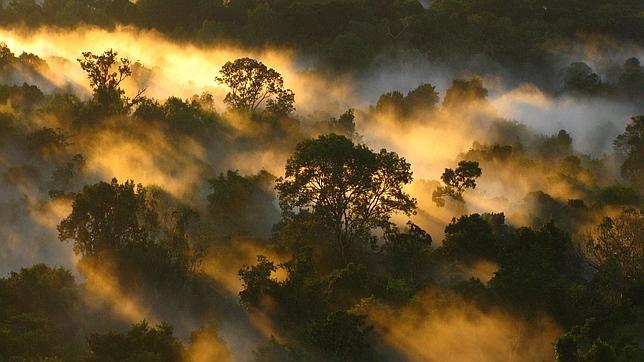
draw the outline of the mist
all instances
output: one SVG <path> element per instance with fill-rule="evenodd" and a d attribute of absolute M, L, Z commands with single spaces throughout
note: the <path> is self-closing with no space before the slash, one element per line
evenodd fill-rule
<path fill-rule="evenodd" d="M 380 26 L 346 8 L 352 30 L 330 37 L 279 33 L 263 42 L 262 25 L 299 20 L 304 15 L 270 2 L 239 14 L 233 2 L 211 5 L 221 16 L 190 31 L 185 25 L 162 26 L 152 2 L 127 2 L 133 18 L 59 23 L 41 16 L 36 24 L 22 18 L 15 5 L 0 3 L 0 18 L 11 20 L 0 28 L 0 268 L 1 324 L 8 342 L 0 345 L 0 359 L 120 360 L 159 356 L 168 361 L 325 361 L 329 360 L 364 361 L 490 361 L 582 360 L 605 353 L 625 361 L 642 355 L 641 302 L 635 297 L 641 285 L 643 188 L 641 130 L 644 45 L 626 28 L 592 34 L 581 31 L 529 44 L 534 59 L 519 58 L 520 51 L 495 38 L 477 53 L 473 32 L 443 49 L 430 39 L 419 45 L 424 29 L 435 36 L 447 1 L 423 1 L 397 9 L 404 17 Z M 244 14 L 243 36 L 230 35 L 238 15 Z M 367 30 L 384 38 L 368 49 Z M 309 45 L 299 35 L 323 39 Z M 26 337 L 20 330 L 53 337 Z M 479 13 L 467 21 L 486 23 Z M 226 66 L 236 71 L 227 79 Z"/>

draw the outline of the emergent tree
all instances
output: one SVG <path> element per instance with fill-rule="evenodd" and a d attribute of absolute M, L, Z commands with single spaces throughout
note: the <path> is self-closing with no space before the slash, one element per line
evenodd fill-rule
<path fill-rule="evenodd" d="M 215 80 L 219 83 L 227 86 L 230 90 L 223 101 L 229 105 L 231 109 L 242 112 L 255 113 L 264 102 L 265 109 L 275 114 L 286 115 L 294 111 L 294 94 L 292 90 L 284 88 L 284 81 L 280 73 L 257 60 L 246 57 L 224 64 Z"/>
<path fill-rule="evenodd" d="M 408 162 L 393 152 L 389 152 L 384 149 L 376 153 L 364 145 L 356 145 L 347 137 L 330 134 L 300 143 L 286 165 L 285 177 L 278 179 L 276 188 L 279 193 L 279 199 L 286 218 L 291 217 L 297 211 L 305 210 L 314 214 L 333 233 L 341 259 L 346 263 L 350 258 L 351 251 L 362 241 L 370 240 L 372 228 L 389 228 L 391 214 L 399 212 L 409 215 L 415 211 L 416 200 L 403 191 L 403 186 L 412 182 L 412 173 Z"/>

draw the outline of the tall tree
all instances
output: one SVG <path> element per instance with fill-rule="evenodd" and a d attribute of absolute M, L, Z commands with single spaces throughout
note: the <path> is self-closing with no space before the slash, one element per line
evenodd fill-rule
<path fill-rule="evenodd" d="M 264 102 L 266 110 L 279 115 L 285 115 L 294 111 L 294 94 L 292 90 L 284 88 L 284 80 L 280 73 L 257 60 L 246 57 L 224 64 L 220 71 L 220 76 L 215 77 L 216 81 L 229 87 L 230 91 L 223 101 L 236 111 L 255 113 Z"/>
<path fill-rule="evenodd" d="M 82 58 L 77 59 L 82 69 L 86 72 L 92 89 L 94 99 L 103 109 L 108 114 L 117 114 L 129 111 L 131 107 L 140 101 L 142 95 L 145 90 L 141 90 L 132 100 L 125 96 L 125 91 L 120 87 L 123 81 L 132 75 L 132 71 L 130 66 L 131 62 L 128 58 L 121 58 L 119 63 L 117 57 L 118 53 L 110 49 L 99 55 L 88 52 L 82 52 Z"/>
<path fill-rule="evenodd" d="M 443 197 L 447 196 L 457 201 L 463 201 L 463 192 L 469 188 L 474 189 L 476 186 L 476 178 L 480 177 L 482 172 L 477 161 L 464 161 L 459 162 L 458 166 L 455 170 L 453 169 L 446 168 L 441 178 L 445 185 L 446 186 L 440 186 L 432 193 L 432 200 L 440 207 L 444 206 L 445 204 Z"/>
<path fill-rule="evenodd" d="M 306 210 L 312 212 L 331 230 L 343 261 L 347 262 L 356 242 L 371 239 L 371 229 L 388 227 L 393 213 L 399 212 L 409 215 L 415 211 L 417 201 L 403 191 L 403 186 L 412 182 L 412 174 L 410 164 L 393 152 L 389 152 L 384 149 L 376 153 L 364 145 L 356 145 L 348 138 L 332 134 L 305 141 L 298 145 L 295 152 L 287 161 L 285 177 L 278 179 L 276 188 L 279 193 L 279 200 L 286 217 L 299 210 Z"/>
<path fill-rule="evenodd" d="M 625 159 L 621 167 L 621 173 L 623 177 L 629 181 L 643 193 L 644 189 L 644 114 L 636 117 L 631 118 L 631 122 L 626 127 L 625 132 L 617 137 L 614 142 L 615 150 Z"/>
<path fill-rule="evenodd" d="M 74 251 L 84 256 L 89 256 L 99 254 L 105 251 L 121 251 L 130 247 L 149 243 L 158 225 L 158 217 L 156 213 L 146 202 L 146 192 L 142 185 L 135 186 L 131 180 L 119 185 L 118 180 L 114 179 L 110 183 L 102 182 L 92 185 L 85 186 L 82 192 L 76 195 L 72 207 L 72 211 L 58 226 L 60 240 L 74 239 Z"/>
<path fill-rule="evenodd" d="M 631 285 L 644 282 L 644 211 L 627 210 L 615 218 L 606 217 L 592 232 L 586 239 L 586 249 L 590 257 L 591 264 L 599 270 L 611 268 L 619 274 L 620 283 L 615 283 L 614 288 L 621 288 L 624 284 Z"/>
<path fill-rule="evenodd" d="M 447 91 L 443 103 L 443 107 L 454 108 L 459 107 L 466 103 L 484 101 L 488 95 L 488 90 L 484 88 L 482 80 L 479 78 L 474 78 L 470 80 L 454 80 L 451 87 Z"/>
<path fill-rule="evenodd" d="M 96 333 L 89 336 L 88 339 L 89 355 L 87 360 L 92 362 L 107 361 L 153 361 L 174 362 L 182 360 L 182 356 L 185 352 L 184 345 L 173 334 L 173 330 L 172 326 L 164 322 L 161 323 L 155 327 L 150 327 L 145 320 L 133 325 L 126 334 L 111 332 L 100 334 Z"/>

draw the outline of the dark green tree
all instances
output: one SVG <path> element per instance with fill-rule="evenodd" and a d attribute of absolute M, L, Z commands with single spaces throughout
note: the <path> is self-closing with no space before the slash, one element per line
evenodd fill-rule
<path fill-rule="evenodd" d="M 454 108 L 460 107 L 470 102 L 484 101 L 487 97 L 489 91 L 484 87 L 481 78 L 474 78 L 470 80 L 454 80 L 451 86 L 447 91 L 443 103 L 443 107 Z"/>
<path fill-rule="evenodd" d="M 627 295 L 630 289 L 640 287 L 644 281 L 644 211 L 630 209 L 621 213 L 618 217 L 612 218 L 606 217 L 586 238 L 585 246 L 591 265 L 601 273 L 610 273 L 612 281 L 607 287 L 606 295 L 611 294 L 617 297 Z"/>
<path fill-rule="evenodd" d="M 0 278 L 0 355 L 3 359 L 12 360 L 75 359 L 83 352 L 83 342 L 80 336 L 82 313 L 78 311 L 82 304 L 79 290 L 70 271 L 62 268 L 51 268 L 41 264 L 28 268 L 24 268 L 19 272 L 13 272 L 6 278 Z"/>
<path fill-rule="evenodd" d="M 131 180 L 119 185 L 118 180 L 114 179 L 110 183 L 102 182 L 92 185 L 85 186 L 82 192 L 77 194 L 73 202 L 72 211 L 58 226 L 59 236 L 61 240 L 73 239 L 75 252 L 84 256 L 90 256 L 99 254 L 103 252 L 113 252 L 124 251 L 129 247 L 144 245 L 151 242 L 158 230 L 158 215 L 146 200 L 146 191 L 141 184 L 135 186 Z"/>
<path fill-rule="evenodd" d="M 336 135 L 325 135 L 313 140 L 304 141 L 297 146 L 296 150 L 287 162 L 284 178 L 278 179 L 276 187 L 284 215 L 288 218 L 298 211 L 307 210 L 318 217 L 334 234 L 334 243 L 340 256 L 345 263 L 351 259 L 352 250 L 361 243 L 371 239 L 371 231 L 375 228 L 386 228 L 393 213 L 400 212 L 408 215 L 414 212 L 417 201 L 403 191 L 403 186 L 413 181 L 409 163 L 395 153 L 384 150 L 376 153 L 364 145 L 357 145 L 345 137 Z"/>
<path fill-rule="evenodd" d="M 183 360 L 184 348 L 182 344 L 173 334 L 173 327 L 164 322 L 154 327 L 149 326 L 148 322 L 144 320 L 138 324 L 134 324 L 126 334 L 114 332 L 109 332 L 102 334 L 93 334 L 88 337 L 89 352 L 88 361 L 96 362 L 119 361 L 149 361 L 178 362 Z"/>
<path fill-rule="evenodd" d="M 621 155 L 624 159 L 621 169 L 622 176 L 633 184 L 640 192 L 644 191 L 644 115 L 633 117 L 627 126 L 625 132 L 617 137 L 614 142 L 614 146 L 617 153 Z"/>
<path fill-rule="evenodd" d="M 439 95 L 434 86 L 427 83 L 423 83 L 414 89 L 410 91 L 405 98 L 405 104 L 408 110 L 408 111 L 419 110 L 434 110 L 436 106 L 439 102 Z"/>
<path fill-rule="evenodd" d="M 562 71 L 562 91 L 574 94 L 591 95 L 599 93 L 602 89 L 603 85 L 600 77 L 595 73 L 592 70 L 586 63 L 580 62 L 576 62 L 571 64 Z"/>
<path fill-rule="evenodd" d="M 269 234 L 272 226 L 279 220 L 279 211 L 274 204 L 275 197 L 272 190 L 275 177 L 266 171 L 260 171 L 257 175 L 243 176 L 234 171 L 228 171 L 226 175 L 222 174 L 215 178 L 208 180 L 213 192 L 208 196 L 209 210 L 215 224 L 220 227 L 220 232 L 230 235 L 235 234 L 265 236 Z"/>
<path fill-rule="evenodd" d="M 498 218 L 497 225 L 503 225 L 504 221 L 504 214 L 498 214 L 486 215 L 473 214 L 461 216 L 457 219 L 453 219 L 451 223 L 445 227 L 445 238 L 441 250 L 449 257 L 466 262 L 470 262 L 475 261 L 480 258 L 485 258 L 491 260 L 498 260 L 500 250 L 500 246 L 491 224 L 488 220 Z"/>
<path fill-rule="evenodd" d="M 481 177 L 482 171 L 477 161 L 468 161 L 464 160 L 459 162 L 458 166 L 455 170 L 453 169 L 446 168 L 441 178 L 445 186 L 440 186 L 432 193 L 432 200 L 440 207 L 445 205 L 444 197 L 446 196 L 458 201 L 463 202 L 463 192 L 467 189 L 472 189 L 476 188 L 476 178 Z"/>
<path fill-rule="evenodd" d="M 240 58 L 232 62 L 228 62 L 220 69 L 220 76 L 215 77 L 216 81 L 229 87 L 230 91 L 223 101 L 234 110 L 244 112 L 255 113 L 264 102 L 267 110 L 278 115 L 287 115 L 294 111 L 294 93 L 289 89 L 284 89 L 284 81 L 281 75 L 274 68 L 269 68 L 260 61 L 250 58 Z"/>
<path fill-rule="evenodd" d="M 277 287 L 277 283 L 271 278 L 272 273 L 278 269 L 272 261 L 260 254 L 257 258 L 257 264 L 252 266 L 244 266 L 239 270 L 238 274 L 242 282 L 242 287 L 243 289 L 239 294 L 240 299 L 242 304 L 248 307 L 251 306 L 258 306 L 263 295 L 270 292 Z"/>
<path fill-rule="evenodd" d="M 74 195 L 71 213 L 58 224 L 59 237 L 61 241 L 72 240 L 75 253 L 83 257 L 80 262 L 99 265 L 110 262 L 115 264 L 118 280 L 126 285 L 132 282 L 141 287 L 137 280 L 143 280 L 152 288 L 162 287 L 166 291 L 171 286 L 183 285 L 189 280 L 201 254 L 189 241 L 185 234 L 185 219 L 181 209 L 174 213 L 173 219 L 178 225 L 161 224 L 155 204 L 158 197 L 152 191 L 130 181 L 121 184 L 114 178 L 110 183 L 102 182 L 85 186 L 82 191 Z"/>
<path fill-rule="evenodd" d="M 410 221 L 407 224 L 407 230 L 402 232 L 396 229 L 391 230 L 386 234 L 383 249 L 386 259 L 392 271 L 395 278 L 402 278 L 412 283 L 417 282 L 422 276 L 423 272 L 428 270 L 430 259 L 432 238 L 428 233 Z"/>
<path fill-rule="evenodd" d="M 131 99 L 125 96 L 125 91 L 121 88 L 121 84 L 124 80 L 132 75 L 131 62 L 128 58 L 120 58 L 120 62 L 117 58 L 118 53 L 110 49 L 99 55 L 88 52 L 82 52 L 82 58 L 77 59 L 82 69 L 86 72 L 93 92 L 93 99 L 101 108 L 105 115 L 121 114 L 128 111 L 141 100 L 141 96 L 145 90 L 141 90 L 135 97 Z"/>
<path fill-rule="evenodd" d="M 366 317 L 341 311 L 329 314 L 325 319 L 313 323 L 307 330 L 307 339 L 310 345 L 321 353 L 324 360 L 339 361 L 369 361 L 374 360 L 375 356 L 370 343 L 372 327 L 366 324 Z"/>

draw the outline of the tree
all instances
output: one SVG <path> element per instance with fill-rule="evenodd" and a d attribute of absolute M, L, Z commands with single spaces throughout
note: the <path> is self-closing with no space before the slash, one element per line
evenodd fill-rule
<path fill-rule="evenodd" d="M 386 236 L 386 241 L 382 248 L 385 253 L 385 257 L 391 267 L 395 277 L 404 279 L 411 282 L 416 282 L 423 270 L 427 268 L 429 261 L 432 239 L 430 235 L 420 227 L 409 221 L 407 224 L 407 231 L 401 232 L 396 229 L 389 231 Z"/>
<path fill-rule="evenodd" d="M 405 98 L 406 106 L 409 112 L 419 109 L 433 110 L 439 102 L 439 96 L 434 86 L 427 83 L 423 83 L 416 88 L 410 91 Z"/>
<path fill-rule="evenodd" d="M 184 347 L 180 341 L 173 335 L 173 328 L 168 323 L 163 322 L 155 327 L 150 327 L 146 320 L 144 320 L 137 324 L 134 324 L 126 334 L 111 332 L 112 331 L 102 334 L 93 334 L 88 337 L 89 353 L 88 361 L 96 362 L 109 361 L 159 361 L 176 362 L 181 361 L 184 353 Z"/>
<path fill-rule="evenodd" d="M 81 315 L 77 312 L 82 304 L 78 287 L 70 271 L 62 268 L 51 268 L 43 264 L 38 264 L 31 267 L 22 269 L 18 272 L 13 272 L 6 278 L 0 278 L 0 354 L 3 360 L 40 360 L 75 359 L 74 353 L 82 347 L 83 341 L 79 337 L 81 326 Z"/>
<path fill-rule="evenodd" d="M 586 250 L 590 258 L 591 263 L 597 270 L 614 267 L 619 274 L 620 280 L 615 282 L 613 286 L 620 289 L 626 286 L 644 282 L 644 211 L 631 209 L 623 212 L 616 218 L 606 217 L 586 238 Z"/>
<path fill-rule="evenodd" d="M 617 137 L 614 142 L 614 147 L 617 153 L 621 155 L 624 159 L 621 169 L 621 173 L 624 178 L 630 181 L 633 185 L 641 190 L 644 190 L 644 159 L 644 114 L 636 117 L 631 118 L 631 122 L 626 127 L 625 132 Z"/>
<path fill-rule="evenodd" d="M 454 80 L 451 87 L 447 91 L 443 103 L 444 107 L 452 108 L 459 107 L 466 103 L 471 102 L 484 101 L 488 94 L 488 90 L 483 87 L 483 81 L 479 78 L 474 78 L 470 80 Z"/>
<path fill-rule="evenodd" d="M 457 201 L 463 202 L 463 192 L 469 188 L 473 189 L 476 188 L 476 178 L 481 177 L 482 171 L 477 161 L 464 161 L 459 162 L 458 166 L 455 170 L 453 169 L 446 168 L 441 178 L 445 186 L 440 186 L 432 193 L 432 200 L 440 207 L 444 206 L 445 204 L 443 197 L 447 196 Z"/>
<path fill-rule="evenodd" d="M 143 278 L 151 287 L 180 285 L 190 279 L 191 274 L 201 255 L 190 243 L 185 234 L 185 223 L 190 214 L 180 209 L 172 214 L 175 225 L 161 224 L 155 205 L 158 195 L 140 185 L 136 185 L 131 181 L 120 183 L 114 178 L 110 183 L 102 182 L 85 186 L 82 191 L 74 195 L 71 213 L 59 223 L 58 228 L 60 241 L 72 240 L 75 254 L 82 256 L 83 263 L 95 264 L 99 265 L 106 262 L 114 262 L 120 282 L 127 283 Z"/>
<path fill-rule="evenodd" d="M 265 236 L 269 234 L 272 226 L 279 220 L 279 211 L 274 204 L 275 197 L 272 188 L 275 177 L 262 169 L 257 175 L 241 176 L 237 171 L 228 171 L 226 175 L 222 174 L 209 180 L 213 192 L 208 196 L 209 210 L 214 222 L 221 227 L 220 233 Z"/>
<path fill-rule="evenodd" d="M 578 284 L 581 280 L 581 265 L 578 254 L 573 245 L 570 236 L 550 222 L 537 229 L 523 227 L 513 231 L 508 237 L 496 240 L 500 251 L 497 260 L 500 267 L 489 283 L 490 291 L 504 301 L 516 307 L 524 307 L 526 311 L 543 309 L 565 324 L 578 319 L 581 311 L 575 304 L 579 293 Z"/>
<path fill-rule="evenodd" d="M 355 120 L 355 112 L 353 109 L 349 109 L 346 111 L 337 118 L 331 118 L 329 122 L 329 129 L 330 133 L 334 133 L 345 136 L 349 138 L 354 138 L 356 135 L 355 127 L 356 129 Z"/>
<path fill-rule="evenodd" d="M 625 61 L 623 68 L 624 72 L 620 77 L 618 82 L 619 86 L 626 96 L 636 101 L 639 100 L 644 100 L 644 67 L 641 66 L 639 59 L 635 58 L 630 58 Z"/>
<path fill-rule="evenodd" d="M 350 259 L 350 254 L 358 241 L 368 241 L 371 237 L 371 230 L 375 228 L 386 228 L 393 213 L 400 212 L 410 216 L 415 210 L 417 201 L 403 191 L 403 186 L 412 182 L 412 174 L 410 164 L 393 152 L 389 152 L 383 149 L 376 154 L 365 145 L 357 145 L 345 137 L 332 134 L 301 142 L 286 164 L 285 177 L 278 179 L 276 187 L 285 217 L 291 217 L 296 210 L 307 210 L 316 215 L 333 233 L 340 256 L 345 263 Z"/>
<path fill-rule="evenodd" d="M 404 113 L 405 107 L 404 97 L 402 93 L 398 91 L 393 91 L 381 95 L 378 100 L 376 104 L 375 109 L 380 112 L 389 112 L 401 115 Z"/>
<path fill-rule="evenodd" d="M 132 100 L 125 96 L 125 92 L 121 87 L 121 83 L 133 74 L 130 66 L 131 62 L 128 58 L 121 58 L 119 63 L 117 63 L 117 57 L 118 53 L 110 49 L 100 55 L 96 55 L 90 52 L 82 52 L 82 58 L 77 59 L 82 69 L 86 72 L 93 92 L 94 101 L 96 101 L 108 115 L 124 113 L 129 111 L 133 106 L 139 102 L 145 89 L 140 91 Z"/>
<path fill-rule="evenodd" d="M 475 261 L 480 258 L 486 258 L 490 260 L 498 260 L 499 248 L 492 227 L 487 219 L 492 219 L 496 216 L 499 219 L 497 224 L 503 224 L 504 218 L 503 214 L 482 215 L 476 214 L 462 216 L 457 219 L 453 219 L 451 223 L 445 227 L 445 238 L 443 243 L 442 250 L 450 257 L 467 262 Z"/>
<path fill-rule="evenodd" d="M 284 89 L 284 81 L 282 77 L 276 70 L 269 68 L 261 62 L 251 58 L 245 57 L 224 64 L 220 71 L 220 75 L 214 79 L 221 84 L 228 86 L 230 90 L 223 101 L 234 110 L 251 113 L 255 113 L 263 103 L 266 103 L 266 110 L 278 115 L 287 115 L 294 111 L 294 93 L 289 89 Z"/>
<path fill-rule="evenodd" d="M 276 282 L 271 279 L 271 274 L 277 270 L 275 264 L 263 255 L 257 255 L 257 264 L 253 266 L 249 266 L 245 265 L 239 270 L 238 274 L 242 283 L 243 288 L 239 295 L 242 304 L 246 306 L 257 306 L 263 294 L 270 292 L 270 290 L 276 287 Z"/>
<path fill-rule="evenodd" d="M 74 251 L 78 254 L 85 256 L 96 255 L 106 251 L 122 251 L 130 247 L 149 243 L 158 227 L 158 216 L 146 201 L 146 191 L 141 184 L 135 186 L 131 180 L 119 185 L 117 178 L 110 183 L 102 182 L 84 187 L 82 192 L 75 196 L 72 206 L 72 212 L 58 224 L 59 240 L 74 239 Z"/>
<path fill-rule="evenodd" d="M 566 130 L 561 130 L 555 135 L 547 136 L 543 138 L 536 148 L 541 156 L 550 160 L 554 160 L 566 157 L 573 152 L 572 143 L 573 145 L 573 140 L 570 134 Z"/>
<path fill-rule="evenodd" d="M 0 42 L 0 70 L 4 70 L 4 68 L 14 62 L 16 58 L 15 55 L 7 45 L 6 43 L 2 42 Z"/>
<path fill-rule="evenodd" d="M 405 97 L 400 91 L 395 91 L 383 94 L 379 98 L 375 107 L 376 111 L 381 112 L 388 112 L 393 113 L 398 116 L 408 116 L 416 111 L 423 110 L 433 111 L 439 101 L 439 96 L 432 84 L 424 83 L 414 89 L 408 92 Z"/>
<path fill-rule="evenodd" d="M 310 344 L 321 352 L 324 360 L 337 361 L 369 361 L 375 359 L 369 342 L 373 327 L 367 325 L 365 316 L 357 315 L 342 311 L 338 311 L 328 315 L 325 319 L 315 322 L 306 330 L 307 340 Z"/>
<path fill-rule="evenodd" d="M 592 70 L 586 63 L 580 62 L 572 63 L 562 71 L 562 90 L 566 92 L 591 95 L 592 94 L 596 94 L 602 90 L 602 82 L 600 77 L 595 73 Z"/>

